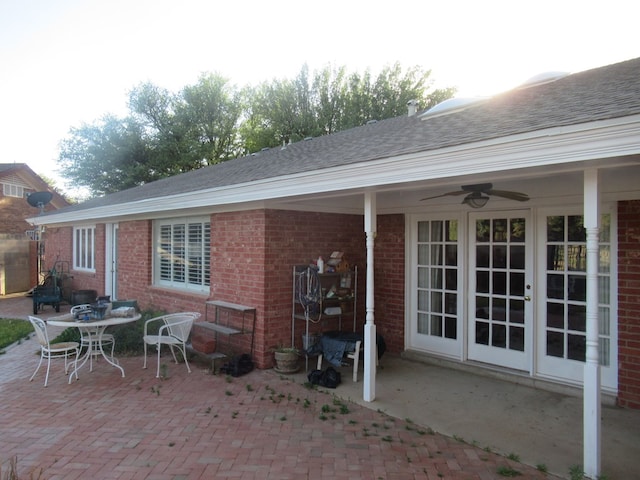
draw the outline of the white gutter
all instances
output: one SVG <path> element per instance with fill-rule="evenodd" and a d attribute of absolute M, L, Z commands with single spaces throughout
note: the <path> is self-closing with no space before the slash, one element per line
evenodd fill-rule
<path fill-rule="evenodd" d="M 339 167 L 311 171 L 261 180 L 136 201 L 66 212 L 54 213 L 41 217 L 31 217 L 26 220 L 35 225 L 46 225 L 115 218 L 159 212 L 170 215 L 172 211 L 243 203 L 404 183 L 527 168 L 564 165 L 590 160 L 640 154 L 640 115 L 631 116 L 568 127 L 560 127 L 463 145 L 361 162 Z"/>

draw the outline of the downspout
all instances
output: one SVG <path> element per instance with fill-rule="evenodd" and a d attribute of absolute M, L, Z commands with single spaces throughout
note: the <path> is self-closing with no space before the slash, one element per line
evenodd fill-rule
<path fill-rule="evenodd" d="M 599 361 L 598 283 L 600 206 L 598 178 L 598 169 L 589 169 L 584 172 L 584 226 L 586 230 L 586 261 L 587 265 L 586 288 L 586 359 L 584 367 L 583 392 L 583 453 L 584 471 L 587 477 L 594 479 L 600 475 L 601 461 L 601 376 Z"/>
<path fill-rule="evenodd" d="M 364 356 L 363 397 L 364 401 L 371 402 L 375 400 L 376 364 L 376 357 L 377 353 L 376 342 L 376 326 L 374 322 L 374 249 L 376 230 L 376 196 L 375 192 L 365 192 L 364 205 L 364 213 L 365 219 L 364 223 L 366 239 L 366 317 L 364 329 Z"/>

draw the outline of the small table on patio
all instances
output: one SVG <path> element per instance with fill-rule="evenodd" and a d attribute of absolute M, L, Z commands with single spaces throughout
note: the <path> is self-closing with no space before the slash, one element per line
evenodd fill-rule
<path fill-rule="evenodd" d="M 89 344 L 86 353 L 82 359 L 77 359 L 75 367 L 69 377 L 69 383 L 71 383 L 73 375 L 83 367 L 94 352 L 98 351 L 107 362 L 121 371 L 123 377 L 125 377 L 125 372 L 116 359 L 105 354 L 102 343 L 102 336 L 106 328 L 110 326 L 120 325 L 133 322 L 141 318 L 140 313 L 129 317 L 117 317 L 113 316 L 98 320 L 88 320 L 90 321 L 75 320 L 71 313 L 63 316 L 50 318 L 46 323 L 50 325 L 60 327 L 77 327 L 80 331 L 81 335 L 85 335 L 89 340 Z M 92 344 L 95 343 L 95 348 Z"/>

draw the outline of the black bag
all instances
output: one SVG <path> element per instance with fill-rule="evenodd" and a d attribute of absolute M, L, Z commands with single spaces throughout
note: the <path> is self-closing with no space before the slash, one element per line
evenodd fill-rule
<path fill-rule="evenodd" d="M 332 367 L 328 367 L 323 373 L 321 381 L 321 385 L 328 388 L 336 388 L 341 382 L 341 373 L 336 370 Z"/>
<path fill-rule="evenodd" d="M 325 371 L 319 370 L 313 370 L 308 374 L 308 378 L 309 382 L 313 385 L 317 385 L 329 388 L 336 388 L 341 382 L 341 373 L 336 370 L 332 367 L 328 367 Z"/>
<path fill-rule="evenodd" d="M 321 379 L 322 379 L 323 371 L 321 370 L 312 370 L 308 375 L 308 379 L 311 385 L 320 385 Z"/>
<path fill-rule="evenodd" d="M 233 377 L 238 377 L 252 371 L 254 367 L 250 354 L 241 354 L 243 355 L 236 356 L 229 362 L 224 364 L 220 369 L 220 373 L 225 373 L 230 375 Z"/>

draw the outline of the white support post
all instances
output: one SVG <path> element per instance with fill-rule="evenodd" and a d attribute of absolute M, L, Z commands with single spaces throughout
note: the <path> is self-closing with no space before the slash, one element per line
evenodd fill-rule
<path fill-rule="evenodd" d="M 377 363 L 375 357 L 377 353 L 376 342 L 376 326 L 374 322 L 374 249 L 376 229 L 376 195 L 372 192 L 366 192 L 364 205 L 366 244 L 366 257 L 367 261 L 366 272 L 366 322 L 364 328 L 364 364 L 363 387 L 363 397 L 364 401 L 371 402 L 375 400 L 376 365 Z"/>
<path fill-rule="evenodd" d="M 598 284 L 600 205 L 597 168 L 584 171 L 584 224 L 586 231 L 586 260 L 587 266 L 586 289 L 586 360 L 584 368 L 583 393 L 583 453 L 584 471 L 587 477 L 594 479 L 600 475 L 601 461 L 601 389 L 599 357 L 599 339 Z"/>

